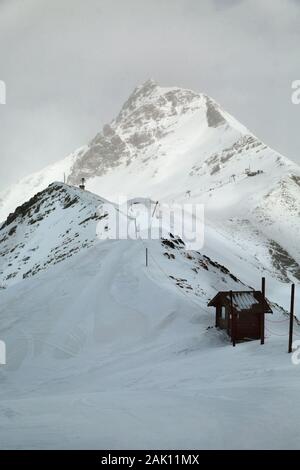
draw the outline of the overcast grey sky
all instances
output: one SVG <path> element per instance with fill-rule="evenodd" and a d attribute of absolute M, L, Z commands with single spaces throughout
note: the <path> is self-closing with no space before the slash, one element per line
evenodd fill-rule
<path fill-rule="evenodd" d="M 113 118 L 134 87 L 149 78 L 153 78 L 162 85 L 184 87 L 207 93 L 268 144 L 290 158 L 300 163 L 300 107 L 291 103 L 291 82 L 300 78 L 300 0 L 24 0 L 0 0 L 0 80 L 5 80 L 7 87 L 7 105 L 0 105 L 0 154 L 1 158 L 0 189 L 23 176 L 63 157 L 92 138 L 104 124 Z"/>

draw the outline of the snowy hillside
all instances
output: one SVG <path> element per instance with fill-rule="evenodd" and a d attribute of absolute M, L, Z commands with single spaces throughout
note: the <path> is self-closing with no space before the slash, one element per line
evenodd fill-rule
<path fill-rule="evenodd" d="M 151 80 L 134 91 L 116 118 L 86 146 L 54 165 L 21 181 L 0 195 L 0 338 L 7 344 L 7 364 L 0 367 L 0 446 L 4 448 L 259 448 L 299 448 L 299 371 L 287 353 L 289 283 L 300 281 L 299 217 L 300 209 L 300 168 L 266 146 L 207 96 L 178 88 L 162 88 Z M 220 290 L 259 289 L 262 275 L 267 278 L 267 295 L 274 313 L 266 316 L 266 344 L 262 347 L 257 340 L 232 347 L 225 333 L 215 328 L 214 309 L 206 307 L 208 302 Z M 166 204 L 205 205 L 205 237 L 203 246 L 190 250 L 178 233 L 166 229 L 162 237 L 144 239 L 146 228 L 143 224 L 147 207 L 151 207 L 151 227 Z M 136 239 L 114 238 L 114 215 L 129 226 Z M 87 178 L 87 192 L 77 187 L 81 177 Z M 129 202 L 128 212 L 119 203 L 119 195 Z M 300 325 L 295 321 L 295 339 L 300 339 Z M 60 183 L 65 172 L 68 184 Z M 300 305 L 296 296 L 296 315 Z"/>
<path fill-rule="evenodd" d="M 205 205 L 206 234 L 205 247 L 210 252 L 209 238 L 218 232 L 221 246 L 232 238 L 231 249 L 239 256 L 245 256 L 246 262 L 258 266 L 260 272 L 265 270 L 275 279 L 281 282 L 300 280 L 299 218 L 300 206 L 300 170 L 298 166 L 268 147 L 206 95 L 179 88 L 163 88 L 150 80 L 135 90 L 124 105 L 116 119 L 104 128 L 90 143 L 56 164 L 21 181 L 0 195 L 0 219 L 4 220 L 17 206 L 54 181 L 62 181 L 65 173 L 68 183 L 77 185 L 82 177 L 86 177 L 88 190 L 117 203 L 120 195 L 131 198 L 144 196 L 160 202 L 172 202 Z M 219 261 L 225 264 L 226 260 L 220 249 Z"/>
<path fill-rule="evenodd" d="M 0 228 L 0 280 L 2 287 L 6 287 L 31 277 L 82 252 L 108 239 L 112 251 L 117 241 L 112 232 L 114 221 L 111 211 L 119 212 L 123 218 L 127 214 L 114 204 L 96 195 L 78 188 L 61 183 L 55 182 L 19 207 L 10 215 Z M 213 261 L 207 256 L 194 251 L 188 251 L 183 240 L 167 232 L 167 238 L 163 238 L 153 241 L 153 246 L 160 246 L 161 255 L 170 260 L 175 260 L 175 253 L 185 260 L 195 274 L 200 270 L 216 272 L 218 276 L 214 281 L 214 285 L 221 283 L 225 289 L 226 278 L 243 285 L 227 268 Z M 137 207 L 141 204 L 142 200 L 133 200 L 128 206 L 128 213 L 137 215 L 140 211 Z M 187 279 L 181 283 L 180 278 L 170 277 L 184 290 L 193 290 Z M 139 239 L 132 242 L 144 245 L 147 241 Z M 199 276 L 194 275 L 195 280 Z"/>
<path fill-rule="evenodd" d="M 203 253 L 186 250 L 181 239 L 171 234 L 167 239 L 151 240 L 102 240 L 100 230 L 109 231 L 108 218 L 100 212 L 105 200 L 90 193 L 59 183 L 55 183 L 16 210 L 7 220 L 1 230 L 1 281 L 8 285 L 0 294 L 0 337 L 7 344 L 7 366 L 0 366 L 0 448 L 224 448 L 297 447 L 299 443 L 298 423 L 300 412 L 298 405 L 299 374 L 286 352 L 286 338 L 288 319 L 280 307 L 272 305 L 274 313 L 266 318 L 266 343 L 263 347 L 256 341 L 232 347 L 225 333 L 214 328 L 214 312 L 206 305 L 218 290 L 246 289 L 236 274 Z M 148 267 L 145 262 L 145 248 L 149 252 Z M 295 335 L 300 335 L 300 327 L 296 325 Z M 16 276 L 8 276 L 16 270 Z"/>
<path fill-rule="evenodd" d="M 59 183 L 54 183 L 16 209 L 0 227 L 0 278 L 2 285 L 6 285 L 18 282 L 68 258 L 81 251 L 94 245 L 97 239 L 96 226 L 100 237 L 100 232 L 109 232 L 106 222 L 108 213 L 101 213 L 101 208 L 108 202 L 93 194 Z M 115 206 L 111 205 L 113 211 Z"/>

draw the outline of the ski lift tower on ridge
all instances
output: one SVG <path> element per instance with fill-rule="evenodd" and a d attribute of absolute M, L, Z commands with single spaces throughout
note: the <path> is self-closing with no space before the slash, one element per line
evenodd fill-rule
<path fill-rule="evenodd" d="M 81 184 L 79 186 L 80 189 L 85 190 L 85 178 L 82 178 L 81 180 Z"/>

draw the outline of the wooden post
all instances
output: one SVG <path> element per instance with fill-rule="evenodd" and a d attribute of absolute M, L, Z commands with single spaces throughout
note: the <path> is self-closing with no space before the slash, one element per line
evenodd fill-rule
<path fill-rule="evenodd" d="M 230 318 L 231 311 L 230 307 L 228 311 L 228 307 L 227 309 L 226 307 L 225 318 L 227 318 L 227 334 L 230 335 Z"/>
<path fill-rule="evenodd" d="M 231 335 L 233 347 L 237 346 L 236 345 L 235 330 L 235 320 L 233 312 L 233 294 L 231 290 L 230 292 L 230 305 L 231 323 Z"/>
<path fill-rule="evenodd" d="M 265 277 L 262 277 L 262 294 L 265 299 Z"/>
<path fill-rule="evenodd" d="M 295 284 L 292 284 L 291 289 L 291 295 L 290 314 L 289 333 L 289 340 L 288 353 L 292 353 L 293 334 L 294 312 L 294 307 L 295 289 Z"/>
<path fill-rule="evenodd" d="M 148 267 L 148 248 L 146 248 L 146 267 Z"/>
<path fill-rule="evenodd" d="M 264 345 L 265 335 L 265 312 L 262 312 L 260 316 L 260 329 L 261 341 L 261 345 Z M 262 294 L 265 300 L 265 277 L 262 277 Z"/>
<path fill-rule="evenodd" d="M 239 314 L 236 313 L 235 316 L 234 324 L 235 330 L 235 342 L 238 338 L 238 322 Z"/>

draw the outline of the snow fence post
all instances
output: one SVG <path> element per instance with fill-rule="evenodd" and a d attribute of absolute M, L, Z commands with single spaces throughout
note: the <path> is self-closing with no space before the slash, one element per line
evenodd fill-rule
<path fill-rule="evenodd" d="M 292 284 L 291 289 L 291 296 L 290 313 L 289 332 L 289 338 L 288 353 L 292 353 L 293 334 L 294 312 L 294 308 L 295 288 L 295 284 Z"/>
<path fill-rule="evenodd" d="M 260 324 L 261 344 L 262 345 L 264 344 L 265 334 L 265 315 L 264 311 L 262 315 L 261 313 Z M 262 293 L 264 300 L 265 298 L 265 277 L 262 277 Z"/>

